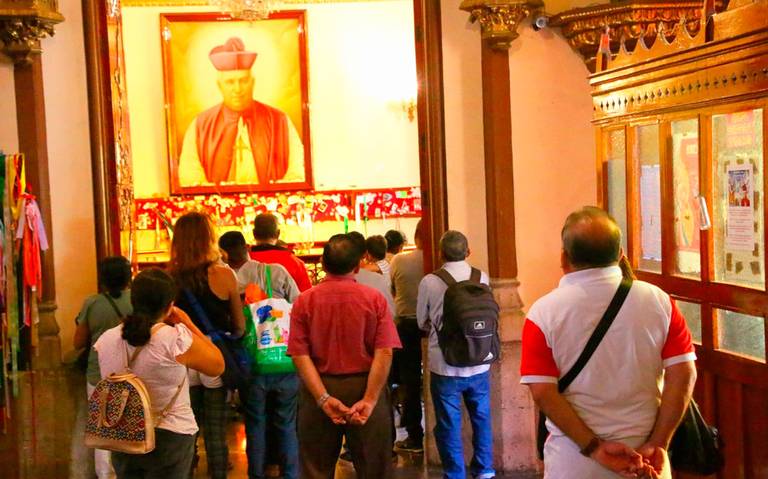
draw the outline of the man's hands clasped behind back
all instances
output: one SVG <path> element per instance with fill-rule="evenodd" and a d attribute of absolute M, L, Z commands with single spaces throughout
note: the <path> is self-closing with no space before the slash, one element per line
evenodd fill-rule
<path fill-rule="evenodd" d="M 358 426 L 363 426 L 368 420 L 376 404 L 375 402 L 370 401 L 363 399 L 354 404 L 352 407 L 348 407 L 337 398 L 331 396 L 325 401 L 321 407 L 323 411 L 333 423 L 339 425 L 348 424 Z"/>
<path fill-rule="evenodd" d="M 666 453 L 663 449 L 645 446 L 636 450 L 622 443 L 613 441 L 602 441 L 590 457 L 604 467 L 624 477 L 644 479 L 658 479 L 661 475 L 665 462 Z"/>

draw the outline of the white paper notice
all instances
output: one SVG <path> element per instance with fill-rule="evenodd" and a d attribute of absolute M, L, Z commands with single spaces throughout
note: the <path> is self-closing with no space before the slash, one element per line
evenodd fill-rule
<path fill-rule="evenodd" d="M 662 259 L 661 234 L 661 220 L 660 216 L 661 212 L 660 189 L 660 169 L 659 165 L 642 165 L 640 175 L 640 197 L 641 219 L 641 253 L 643 259 L 659 261 Z"/>
<path fill-rule="evenodd" d="M 725 243 L 726 249 L 734 251 L 752 251 L 755 245 L 753 200 L 754 196 L 753 191 L 752 164 L 729 166 L 727 170 L 727 204 L 726 234 Z"/>

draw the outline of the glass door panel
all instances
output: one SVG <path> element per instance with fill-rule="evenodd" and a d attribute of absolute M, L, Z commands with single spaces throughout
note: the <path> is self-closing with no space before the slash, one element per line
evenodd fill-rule
<path fill-rule="evenodd" d="M 616 221 L 622 232 L 622 246 L 627 252 L 627 226 L 626 185 L 626 137 L 624 129 L 609 131 L 605 140 L 606 190 L 607 211 Z"/>
<path fill-rule="evenodd" d="M 661 201 L 661 175 L 659 145 L 659 126 L 655 124 L 636 127 L 635 154 L 639 164 L 639 199 L 640 225 L 640 249 L 639 270 L 661 273 L 662 248 Z"/>
<path fill-rule="evenodd" d="M 714 256 L 715 281 L 760 289 L 765 289 L 764 252 L 763 173 L 763 111 L 758 109 L 729 114 L 713 115 L 712 120 L 713 196 Z"/>
<path fill-rule="evenodd" d="M 674 274 L 699 280 L 701 273 L 700 234 L 700 216 L 698 199 L 699 195 L 699 152 L 698 119 L 671 122 L 672 146 L 672 158 L 674 209 L 674 235 L 675 257 Z"/>
<path fill-rule="evenodd" d="M 749 357 L 762 362 L 766 362 L 765 319 L 759 316 L 753 316 L 722 309 L 717 309 L 719 349 Z"/>
<path fill-rule="evenodd" d="M 683 315 L 690 330 L 694 341 L 697 343 L 701 344 L 702 340 L 701 306 L 700 304 L 680 300 L 676 300 L 676 303 L 680 311 Z"/>

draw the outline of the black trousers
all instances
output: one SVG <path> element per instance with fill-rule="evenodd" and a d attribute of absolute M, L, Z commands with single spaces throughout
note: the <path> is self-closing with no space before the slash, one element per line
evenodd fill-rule
<path fill-rule="evenodd" d="M 414 440 L 419 441 L 423 440 L 422 415 L 422 356 L 421 341 L 423 334 L 419 328 L 415 317 L 397 317 L 397 328 L 402 345 L 402 349 L 394 351 L 394 360 L 397 364 L 400 388 L 403 392 L 403 412 L 402 423 L 406 429 L 408 436 Z"/>
<path fill-rule="evenodd" d="M 184 479 L 189 478 L 194 452 L 195 435 L 181 434 L 158 428 L 155 432 L 156 448 L 147 454 L 129 454 L 112 452 L 112 463 L 118 479 Z"/>

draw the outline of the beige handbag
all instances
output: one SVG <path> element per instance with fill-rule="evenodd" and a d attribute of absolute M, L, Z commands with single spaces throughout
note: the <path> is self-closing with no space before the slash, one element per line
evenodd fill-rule
<path fill-rule="evenodd" d="M 169 403 L 163 410 L 158 418 L 153 418 L 150 396 L 142 380 L 129 369 L 143 348 L 138 346 L 128 360 L 125 371 L 120 374 L 114 373 L 97 384 L 88 402 L 88 417 L 85 434 L 85 446 L 130 454 L 145 454 L 155 449 L 155 428 L 159 426 L 175 403 L 181 392 L 187 377 L 186 373 Z M 128 357 L 127 341 L 126 344 L 126 357 Z"/>

